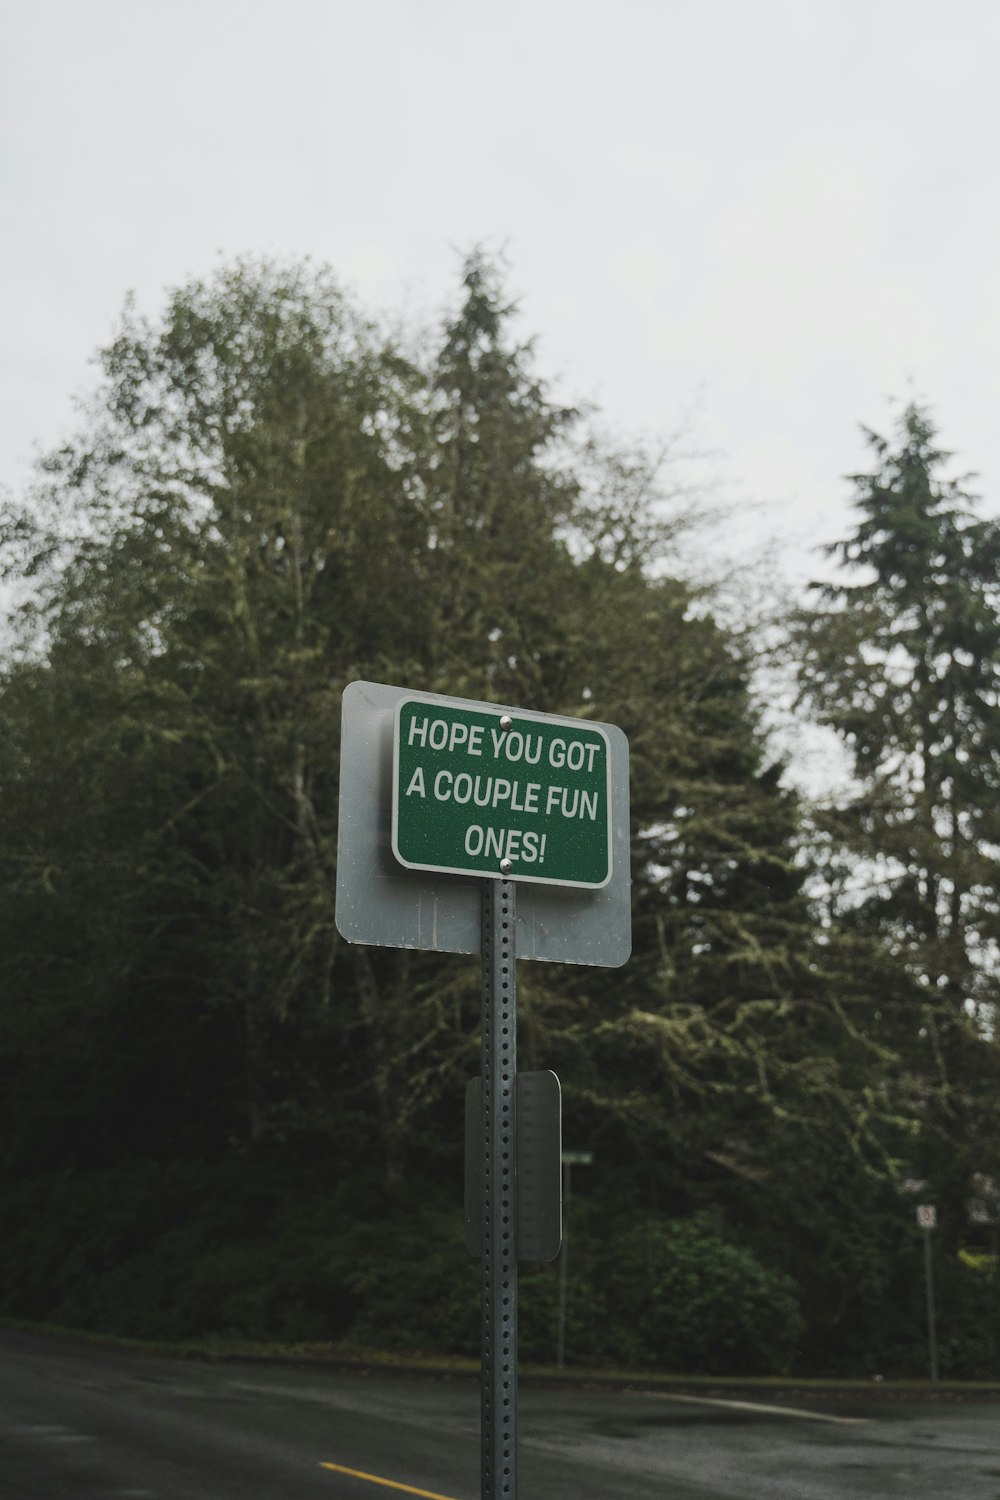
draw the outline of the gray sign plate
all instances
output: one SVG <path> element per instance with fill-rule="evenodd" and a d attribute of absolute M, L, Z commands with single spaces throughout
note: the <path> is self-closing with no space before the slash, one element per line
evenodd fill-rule
<path fill-rule="evenodd" d="M 396 705 L 405 699 L 423 699 L 432 705 L 479 709 L 480 703 L 359 680 L 346 688 L 343 694 L 336 911 L 337 928 L 347 941 L 382 946 L 474 954 L 481 952 L 480 879 L 403 868 L 392 854 L 393 759 Z M 516 952 L 520 958 L 611 967 L 623 965 L 631 953 L 631 897 L 629 823 L 628 739 L 618 727 L 601 723 L 609 743 L 613 878 L 597 890 L 524 882 L 518 882 Z M 548 717 L 511 707 L 519 720 Z"/>

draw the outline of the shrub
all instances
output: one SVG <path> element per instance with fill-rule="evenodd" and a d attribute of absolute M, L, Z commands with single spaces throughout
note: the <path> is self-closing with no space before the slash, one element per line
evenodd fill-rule
<path fill-rule="evenodd" d="M 678 1221 L 652 1219 L 637 1225 L 618 1240 L 607 1268 L 608 1311 L 611 1321 L 625 1334 L 643 1362 L 676 1372 L 708 1374 L 754 1374 L 786 1372 L 793 1357 L 802 1328 L 796 1285 L 786 1273 L 765 1267 L 750 1250 L 729 1241 L 709 1215 L 697 1215 Z"/>

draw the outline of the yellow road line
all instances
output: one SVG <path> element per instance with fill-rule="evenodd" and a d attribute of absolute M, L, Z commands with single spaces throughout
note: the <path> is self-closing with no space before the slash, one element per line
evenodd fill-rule
<path fill-rule="evenodd" d="M 452 1500 L 452 1498 L 422 1489 L 329 1462 L 321 1462 L 320 1467 L 373 1483 L 381 1486 L 399 1491 L 428 1500 Z"/>

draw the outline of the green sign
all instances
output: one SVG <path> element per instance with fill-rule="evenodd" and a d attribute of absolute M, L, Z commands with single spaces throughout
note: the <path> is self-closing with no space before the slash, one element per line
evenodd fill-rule
<path fill-rule="evenodd" d="M 452 707 L 433 701 L 405 697 L 396 707 L 391 849 L 405 868 L 594 888 L 606 886 L 612 876 L 609 742 L 604 730 L 581 720 L 523 716 L 487 706 Z"/>

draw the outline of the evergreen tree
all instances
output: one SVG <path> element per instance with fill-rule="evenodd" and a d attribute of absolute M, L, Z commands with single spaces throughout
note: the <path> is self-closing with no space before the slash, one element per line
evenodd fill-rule
<path fill-rule="evenodd" d="M 962 1169 L 946 1174 L 956 1218 L 960 1216 L 964 1173 L 996 1165 L 987 1103 L 996 1086 L 995 1036 L 998 993 L 998 850 L 1000 846 L 1000 526 L 978 517 L 961 481 L 946 477 L 950 455 L 939 448 L 928 412 L 910 404 L 893 439 L 866 433 L 876 461 L 871 472 L 852 476 L 858 520 L 852 535 L 829 549 L 847 576 L 814 588 L 820 604 L 800 615 L 795 632 L 802 695 L 821 723 L 834 729 L 853 755 L 855 782 L 851 795 L 819 816 L 819 831 L 831 859 L 834 909 L 859 941 L 882 943 L 895 962 L 896 976 L 882 991 L 873 1010 L 873 1029 L 910 1059 L 900 1090 L 910 1098 L 910 1112 L 942 1130 L 952 1164 L 956 1145 L 963 1149 Z M 933 1133 L 926 1131 L 920 1160 L 934 1162 Z"/>

